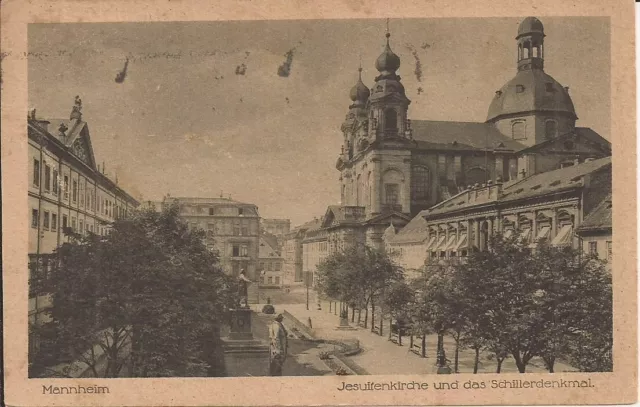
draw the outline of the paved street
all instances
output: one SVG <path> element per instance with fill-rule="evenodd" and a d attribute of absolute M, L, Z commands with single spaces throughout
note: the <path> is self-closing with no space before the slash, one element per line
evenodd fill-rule
<path fill-rule="evenodd" d="M 370 374 L 428 374 L 434 372 L 437 335 L 431 335 L 427 337 L 427 358 L 422 358 L 409 351 L 409 337 L 403 338 L 403 347 L 388 341 L 388 321 L 385 321 L 384 337 L 371 333 L 369 329 L 358 328 L 350 331 L 338 330 L 339 317 L 329 310 L 328 302 L 322 302 L 322 310 L 316 310 L 315 295 L 310 295 L 310 309 L 306 311 L 306 304 L 299 302 L 303 288 L 292 289 L 291 297 L 296 303 L 285 303 L 287 299 L 287 294 L 281 294 L 277 297 L 279 301 L 274 303 L 277 312 L 287 311 L 296 317 L 300 322 L 305 323 L 311 318 L 314 332 L 317 338 L 340 340 L 344 339 L 359 340 L 363 352 L 350 358 Z M 473 373 L 474 351 L 463 348 L 460 352 L 459 361 L 459 372 L 464 373 Z M 488 359 L 488 354 L 481 353 L 479 369 L 479 373 L 495 373 L 496 365 L 495 361 Z M 445 349 L 453 367 L 455 344 L 451 336 L 445 336 Z M 527 367 L 527 372 L 547 372 L 541 360 L 535 358 Z M 507 373 L 518 372 L 512 357 L 503 362 L 502 372 Z M 569 366 L 556 362 L 555 371 L 560 372 L 574 370 Z"/>

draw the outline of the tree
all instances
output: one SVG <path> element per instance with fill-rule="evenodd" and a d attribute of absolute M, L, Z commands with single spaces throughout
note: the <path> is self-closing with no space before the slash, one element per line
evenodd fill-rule
<path fill-rule="evenodd" d="M 224 370 L 219 332 L 225 313 L 234 302 L 236 294 L 231 281 L 218 265 L 217 255 L 205 248 L 203 231 L 189 229 L 178 217 L 179 207 L 173 206 L 159 213 L 149 210 L 140 211 L 125 219 L 116 220 L 111 226 L 111 232 L 106 236 L 89 235 L 85 237 L 76 236 L 56 250 L 59 261 L 45 287 L 52 298 L 51 321 L 56 330 L 58 346 L 85 361 L 96 376 L 113 377 L 122 376 L 126 365 L 129 375 L 137 377 L 189 376 L 222 375 Z M 101 360 L 97 354 L 102 351 L 107 365 L 99 370 Z"/>
<path fill-rule="evenodd" d="M 580 369 L 595 368 L 588 362 L 581 366 L 581 349 L 589 348 L 588 343 L 593 347 L 600 347 L 598 368 L 606 367 L 612 337 L 610 276 L 601 264 L 589 259 L 581 259 L 580 252 L 570 247 L 554 247 L 540 241 L 534 249 L 515 238 L 505 239 L 499 235 L 492 237 L 487 251 L 475 252 L 470 255 L 468 261 L 457 266 L 455 276 L 458 282 L 453 285 L 473 308 L 468 308 L 469 336 L 464 342 L 471 343 L 477 338 L 477 344 L 494 353 L 498 362 L 498 373 L 505 357 L 509 354 L 513 357 L 520 373 L 525 373 L 528 362 L 535 356 L 541 357 L 552 373 L 556 359 L 565 355 Z"/>
<path fill-rule="evenodd" d="M 343 251 L 332 253 L 320 262 L 317 267 L 318 289 L 325 295 L 365 309 L 365 327 L 368 327 L 368 308 L 372 304 L 372 314 L 375 313 L 375 300 L 381 296 L 383 288 L 396 281 L 403 280 L 403 271 L 385 251 L 364 245 L 349 245 Z"/>

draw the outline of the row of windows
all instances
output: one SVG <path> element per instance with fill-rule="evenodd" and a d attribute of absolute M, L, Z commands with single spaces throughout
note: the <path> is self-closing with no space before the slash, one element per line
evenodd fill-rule
<path fill-rule="evenodd" d="M 230 221 L 222 221 L 214 223 L 208 223 L 207 225 L 206 232 L 208 237 L 213 237 L 217 235 L 250 236 L 251 234 L 250 226 L 248 222 Z M 193 230 L 198 229 L 198 224 L 195 222 L 190 222 L 189 227 Z"/>
<path fill-rule="evenodd" d="M 71 182 L 71 199 L 73 203 L 79 203 L 80 208 L 84 208 L 86 202 L 86 208 L 95 211 L 96 205 L 99 212 L 109 217 L 113 218 L 115 213 L 115 218 L 124 217 L 126 214 L 126 208 L 119 206 L 112 201 L 101 196 L 97 196 L 97 203 L 94 197 L 94 189 L 86 187 L 83 182 L 79 187 L 77 179 Z M 45 164 L 44 169 L 44 177 L 43 188 L 45 192 L 49 192 L 57 196 L 61 191 L 65 200 L 69 200 L 69 176 L 65 175 L 60 179 L 57 169 L 52 169 L 50 165 Z M 40 187 L 41 176 L 40 161 L 34 158 L 33 165 L 34 173 L 33 186 Z"/>
<path fill-rule="evenodd" d="M 527 138 L 526 131 L 527 126 L 525 121 L 517 121 L 512 124 L 512 138 L 515 140 L 521 140 Z M 558 126 L 557 121 L 553 120 L 546 120 L 545 123 L 545 139 L 551 139 L 557 137 L 558 133 Z"/>
<path fill-rule="evenodd" d="M 265 280 L 266 282 L 266 284 L 274 284 L 279 285 L 280 283 L 280 278 L 279 276 L 275 276 L 275 279 L 271 276 L 266 277 L 266 280 L 265 277 L 263 276 L 260 277 L 260 282 L 261 284 L 265 284 Z"/>
<path fill-rule="evenodd" d="M 249 256 L 248 251 L 248 245 L 246 244 L 235 244 L 233 245 L 232 246 L 232 256 L 235 257 L 247 257 Z"/>
<path fill-rule="evenodd" d="M 76 217 L 72 216 L 70 225 L 68 223 L 68 215 L 62 215 L 61 224 L 59 224 L 58 215 L 45 210 L 42 215 L 42 226 L 43 230 L 51 231 L 53 232 L 57 231 L 59 226 L 63 230 L 70 226 L 73 232 L 82 234 L 83 235 L 89 233 L 95 233 L 101 235 L 105 235 L 109 234 L 110 229 L 100 226 L 96 226 L 95 229 L 93 224 L 86 222 L 82 219 L 77 220 Z M 32 209 L 31 227 L 37 229 L 40 222 L 40 218 L 38 209 Z"/>
<path fill-rule="evenodd" d="M 598 256 L 598 242 L 596 241 L 592 241 L 588 242 L 588 248 L 589 254 L 593 255 Z M 606 241 L 606 259 L 607 261 L 611 261 L 612 257 L 612 241 Z"/>
<path fill-rule="evenodd" d="M 260 270 L 271 271 L 281 271 L 282 267 L 282 263 L 279 261 L 272 262 L 268 261 L 260 261 L 259 266 Z"/>

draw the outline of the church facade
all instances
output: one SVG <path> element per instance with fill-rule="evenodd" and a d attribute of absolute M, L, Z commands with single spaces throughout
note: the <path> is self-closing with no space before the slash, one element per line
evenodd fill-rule
<path fill-rule="evenodd" d="M 328 207 L 321 227 L 325 229 L 330 250 L 337 250 L 347 244 L 359 243 L 383 248 L 385 231 L 392 225 L 393 233 L 402 228 L 420 212 L 469 190 L 490 184 L 512 182 L 550 171 L 611 155 L 611 144 L 591 129 L 576 126 L 577 116 L 568 90 L 544 71 L 544 27 L 538 18 L 528 17 L 520 23 L 513 48 L 517 58 L 516 75 L 492 96 L 485 122 L 455 122 L 410 119 L 410 103 L 398 72 L 401 65 L 400 57 L 392 51 L 389 32 L 382 53 L 374 63 L 379 74 L 370 88 L 364 83 L 361 68 L 356 85 L 350 91 L 351 104 L 341 128 L 344 142 L 335 166 L 340 173 L 341 205 Z M 387 233 L 389 242 L 394 238 Z"/>

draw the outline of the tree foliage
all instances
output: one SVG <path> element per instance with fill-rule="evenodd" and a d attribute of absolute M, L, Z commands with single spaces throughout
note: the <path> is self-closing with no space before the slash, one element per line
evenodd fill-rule
<path fill-rule="evenodd" d="M 211 375 L 225 375 L 218 330 L 225 319 L 225 313 L 234 302 L 233 282 L 222 271 L 216 254 L 206 249 L 203 231 L 190 229 L 178 218 L 179 207 L 173 206 L 159 213 L 149 210 L 143 210 L 125 219 L 115 220 L 110 235 L 100 236 L 90 234 L 85 237 L 75 236 L 57 250 L 58 263 L 42 288 L 52 297 L 51 324 L 56 333 L 56 344 L 59 349 L 85 361 L 91 368 L 95 376 L 112 377 L 127 375 L 147 377 Z"/>

